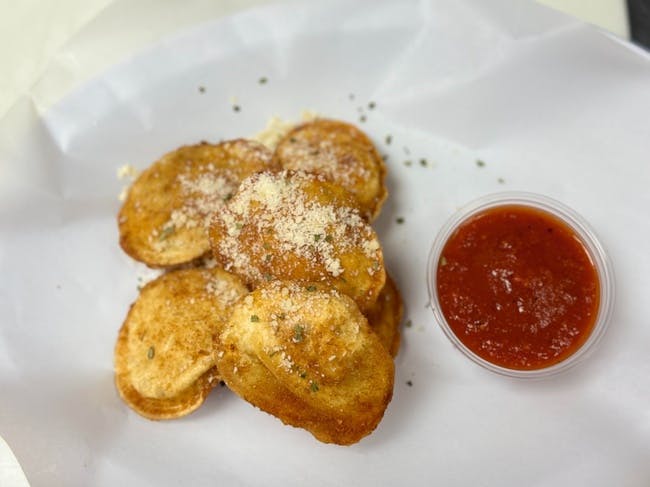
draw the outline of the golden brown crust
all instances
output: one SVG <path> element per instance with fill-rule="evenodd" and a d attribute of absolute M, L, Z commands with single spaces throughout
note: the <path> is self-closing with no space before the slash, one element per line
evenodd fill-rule
<path fill-rule="evenodd" d="M 256 286 L 272 280 L 287 280 L 326 283 L 353 298 L 360 308 L 366 309 L 374 303 L 385 281 L 382 249 L 374 231 L 360 216 L 349 193 L 339 186 L 326 180 L 323 176 L 291 171 L 283 171 L 279 173 L 262 172 L 245 179 L 233 197 L 215 218 L 209 232 L 215 257 L 225 268 L 239 274 L 249 285 Z"/>
<path fill-rule="evenodd" d="M 151 419 L 167 419 L 189 414 L 201 404 L 211 389 L 218 381 L 213 352 L 213 338 L 220 330 L 232 303 L 247 293 L 247 289 L 239 279 L 223 270 L 216 269 L 189 269 L 172 271 L 147 284 L 136 301 L 131 307 L 119 334 L 115 349 L 115 379 L 120 396 L 138 413 Z"/>
<path fill-rule="evenodd" d="M 387 190 L 385 184 L 386 169 L 383 160 L 372 142 L 363 132 L 353 125 L 340 121 L 324 119 L 317 119 L 297 126 L 284 136 L 278 144 L 274 154 L 274 159 L 282 168 L 319 173 L 351 192 L 359 202 L 361 212 L 367 219 L 372 220 L 379 214 L 381 207 L 387 196 Z"/>
<path fill-rule="evenodd" d="M 401 341 L 399 328 L 403 317 L 403 303 L 396 284 L 387 273 L 385 285 L 380 294 L 376 302 L 365 314 L 372 329 L 378 336 L 385 347 L 394 358 L 397 355 Z"/>
<path fill-rule="evenodd" d="M 191 261 L 204 255 L 210 248 L 206 230 L 211 214 L 220 209 L 223 203 L 235 191 L 241 180 L 255 172 L 273 167 L 270 152 L 265 146 L 252 141 L 237 139 L 214 145 L 206 143 L 182 147 L 167 154 L 140 174 L 129 190 L 118 216 L 120 244 L 125 252 L 133 258 L 152 267 L 171 267 Z"/>
<path fill-rule="evenodd" d="M 285 423 L 306 429 L 321 441 L 350 445 L 372 432 L 380 421 L 392 396 L 394 369 L 392 359 L 352 300 L 331 288 L 318 284 L 301 284 L 277 281 L 262 286 L 235 304 L 228 324 L 216 340 L 216 360 L 223 379 L 233 391 L 259 408 L 278 417 Z"/>

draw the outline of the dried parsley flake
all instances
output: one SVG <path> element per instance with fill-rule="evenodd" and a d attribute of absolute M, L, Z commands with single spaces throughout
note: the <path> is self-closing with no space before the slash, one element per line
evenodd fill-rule
<path fill-rule="evenodd" d="M 304 339 L 304 334 L 305 328 L 301 325 L 295 325 L 294 328 L 294 335 L 292 339 L 293 343 L 299 343 L 303 341 Z"/>
<path fill-rule="evenodd" d="M 175 225 L 169 225 L 171 226 L 164 227 L 161 232 L 159 236 L 159 241 L 163 241 L 165 240 L 175 232 Z"/>

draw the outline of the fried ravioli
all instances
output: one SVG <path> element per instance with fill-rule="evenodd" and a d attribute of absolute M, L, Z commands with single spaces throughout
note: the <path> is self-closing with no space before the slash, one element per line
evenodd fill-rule
<path fill-rule="evenodd" d="M 376 302 L 365 314 L 372 329 L 378 336 L 385 347 L 394 358 L 398 354 L 400 343 L 400 333 L 399 328 L 403 315 L 403 303 L 397 287 L 391 277 L 387 273 L 386 282 Z"/>
<path fill-rule="evenodd" d="M 259 408 L 278 417 L 285 423 L 308 430 L 320 441 L 345 445 L 357 442 L 376 428 L 392 396 L 394 369 L 392 359 L 355 304 L 350 298 L 331 288 L 316 283 L 304 284 L 276 281 L 263 285 L 236 303 L 227 324 L 215 341 L 216 361 L 224 381 L 233 391 Z"/>
<path fill-rule="evenodd" d="M 386 170 L 384 162 L 370 139 L 360 130 L 354 126 L 340 121 L 323 119 L 316 120 L 299 125 L 287 133 L 277 145 L 273 158 L 282 168 L 323 174 L 330 180 L 340 185 L 352 193 L 359 203 L 361 212 L 369 221 L 378 215 L 387 194 L 385 183 Z"/>
<path fill-rule="evenodd" d="M 359 214 L 353 197 L 346 190 L 318 175 L 292 171 L 283 171 L 279 173 L 264 172 L 253 175 L 242 182 L 237 192 L 214 219 L 209 232 L 215 257 L 227 270 L 237 273 L 251 285 L 256 286 L 272 280 L 287 280 L 326 283 L 353 298 L 362 310 L 368 309 L 376 300 L 385 282 L 385 273 L 382 250 L 375 233 Z"/>
<path fill-rule="evenodd" d="M 236 190 L 241 180 L 253 173 L 272 167 L 270 150 L 258 143 L 240 139 L 214 145 L 206 143 L 182 147 L 165 155 L 146 170 L 140 174 L 129 190 L 118 217 L 120 244 L 125 252 L 133 258 L 152 267 L 170 267 L 193 261 L 209 252 L 209 242 L 206 230 L 212 214 L 219 211 L 225 202 Z"/>
<path fill-rule="evenodd" d="M 219 268 L 176 270 L 163 275 L 145 286 L 130 310 L 119 333 L 115 349 L 115 382 L 121 398 L 140 415 L 154 420 L 176 418 L 190 413 L 200 406 L 210 391 L 219 381 L 213 353 L 213 338 L 220 330 L 226 317 L 226 310 L 249 291 L 239 278 Z"/>

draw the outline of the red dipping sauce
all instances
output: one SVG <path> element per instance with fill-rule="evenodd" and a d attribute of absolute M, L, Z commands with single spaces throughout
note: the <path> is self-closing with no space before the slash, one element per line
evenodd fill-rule
<path fill-rule="evenodd" d="M 576 352 L 591 335 L 599 313 L 601 283 L 597 268 L 581 239 L 569 225 L 549 212 L 525 205 L 507 204 L 481 210 L 460 223 L 448 238 L 441 251 L 436 274 L 436 289 L 439 307 L 450 329 L 462 344 L 479 357 L 500 367 L 517 370 L 538 370 L 558 364 Z"/>

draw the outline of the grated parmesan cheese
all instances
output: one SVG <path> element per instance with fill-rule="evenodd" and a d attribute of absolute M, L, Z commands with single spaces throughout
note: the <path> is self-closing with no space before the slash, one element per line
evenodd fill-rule
<path fill-rule="evenodd" d="M 133 165 L 129 164 L 124 164 L 117 169 L 117 177 L 119 180 L 123 180 L 127 178 L 133 180 L 138 176 L 138 171 Z"/>
<path fill-rule="evenodd" d="M 328 275 L 337 278 L 345 272 L 339 256 L 344 252 L 361 250 L 368 259 L 379 264 L 379 244 L 375 237 L 369 238 L 371 231 L 356 209 L 338 205 L 336 198 L 321 197 L 319 191 L 327 191 L 327 187 L 321 187 L 317 184 L 324 181 L 323 177 L 302 172 L 284 171 L 280 173 L 262 172 L 244 180 L 233 198 L 215 218 L 225 229 L 218 243 L 218 249 L 226 263 L 226 269 L 242 273 L 255 280 L 264 280 L 264 272 L 258 260 L 252 261 L 250 249 L 243 245 L 240 236 L 241 232 L 246 229 L 259 237 L 270 235 L 274 243 L 274 250 L 284 256 L 291 255 L 298 257 L 322 280 Z"/>

